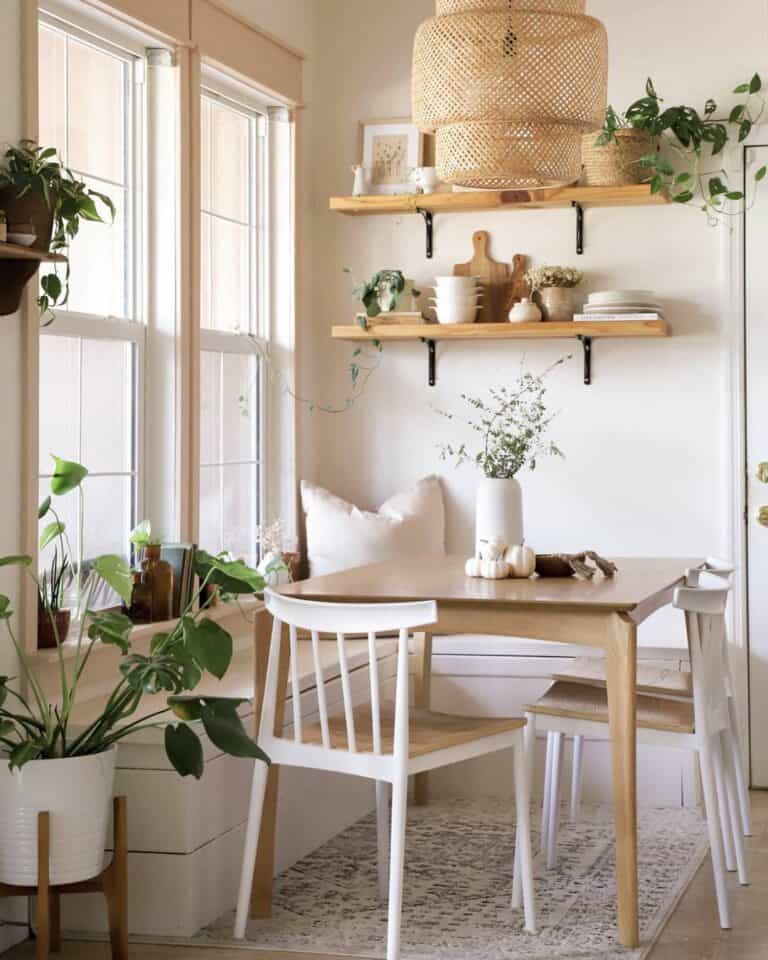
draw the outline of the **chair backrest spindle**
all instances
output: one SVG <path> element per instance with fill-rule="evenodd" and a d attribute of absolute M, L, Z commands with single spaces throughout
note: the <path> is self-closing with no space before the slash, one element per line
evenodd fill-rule
<path fill-rule="evenodd" d="M 320 657 L 319 634 L 317 630 L 311 630 L 311 636 L 312 648 L 315 677 L 323 745 L 326 749 L 330 749 L 331 745 L 328 720 L 327 701 L 322 666 Z"/>
<path fill-rule="evenodd" d="M 352 752 L 357 752 L 352 698 L 349 673 L 347 662 L 344 633 L 337 632 L 337 643 L 342 690 L 347 736 L 348 749 Z"/>
<path fill-rule="evenodd" d="M 300 701 L 300 689 L 299 684 L 297 631 L 296 626 L 291 624 L 289 628 L 289 646 L 292 707 L 294 734 L 294 740 L 299 744 L 302 740 L 302 723 Z"/>
<path fill-rule="evenodd" d="M 378 658 L 376 646 L 376 634 L 369 631 L 368 638 L 369 672 L 370 676 L 370 690 L 372 725 L 373 754 L 380 755 L 382 750 L 381 741 L 380 695 L 378 665 Z"/>

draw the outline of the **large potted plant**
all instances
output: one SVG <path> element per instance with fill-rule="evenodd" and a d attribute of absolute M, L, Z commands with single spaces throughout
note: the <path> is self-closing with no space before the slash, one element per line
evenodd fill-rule
<path fill-rule="evenodd" d="M 0 883 L 34 885 L 37 878 L 36 813 L 45 809 L 52 813 L 51 882 L 57 884 L 81 881 L 97 874 L 102 866 L 113 785 L 116 747 L 120 740 L 148 727 L 163 727 L 167 757 L 180 775 L 199 777 L 203 774 L 203 746 L 194 726 L 201 725 L 210 741 L 227 755 L 269 760 L 246 732 L 236 710 L 243 700 L 197 695 L 193 692 L 206 671 L 221 680 L 229 668 L 233 650 L 231 634 L 205 614 L 205 605 L 187 607 L 172 630 L 154 634 L 147 654 L 132 650 L 130 619 L 117 610 L 91 611 L 91 600 L 99 580 L 109 585 L 126 601 L 130 600 L 131 576 L 126 562 L 116 555 L 106 555 L 93 561 L 94 575 L 84 587 L 76 638 L 65 653 L 54 617 L 50 618 L 58 655 L 59 689 L 55 698 L 48 698 L 13 628 L 10 598 L 0 594 L 0 617 L 18 657 L 21 684 L 8 677 L 0 677 L 0 787 Z M 118 678 L 96 718 L 79 728 L 71 720 L 83 675 L 96 644 L 114 644 L 119 650 Z M 222 596 L 231 598 L 260 591 L 265 583 L 257 572 L 240 561 L 228 562 L 199 551 L 194 564 L 202 586 L 216 584 Z M 51 495 L 58 496 L 79 488 L 87 472 L 80 464 L 57 460 Z M 20 566 L 36 581 L 29 555 L 0 557 L 0 566 Z M 139 712 L 145 695 L 162 694 L 166 702 L 158 709 Z"/>
<path fill-rule="evenodd" d="M 488 399 L 461 394 L 461 398 L 470 408 L 468 419 L 445 411 L 438 411 L 449 420 L 463 422 L 479 435 L 479 448 L 473 453 L 466 442 L 440 444 L 441 459 L 454 458 L 457 466 L 467 462 L 473 463 L 483 472 L 478 487 L 476 504 L 475 549 L 477 555 L 481 554 L 482 544 L 496 538 L 507 545 L 524 543 L 522 492 L 517 476 L 524 467 L 534 470 L 539 459 L 546 455 L 564 456 L 558 445 L 544 438 L 556 414 L 549 411 L 545 402 L 546 386 L 545 379 L 554 368 L 564 363 L 570 357 L 563 357 L 539 375 L 523 370 L 514 385 L 488 389 Z"/>
<path fill-rule="evenodd" d="M 70 242 L 77 236 L 82 220 L 106 222 L 99 210 L 98 203 L 108 210 L 110 222 L 114 220 L 115 210 L 112 200 L 106 195 L 88 187 L 59 161 L 55 148 L 39 146 L 35 141 L 23 140 L 17 145 L 8 147 L 0 165 L 0 209 L 5 211 L 8 223 L 31 224 L 36 235 L 32 245 L 35 249 L 67 255 Z M 68 261 L 64 268 L 64 280 L 60 278 L 56 269 L 41 276 L 41 293 L 38 300 L 43 315 L 51 307 L 68 302 L 70 270 Z M 33 273 L 37 266 L 33 261 L 30 268 Z"/>

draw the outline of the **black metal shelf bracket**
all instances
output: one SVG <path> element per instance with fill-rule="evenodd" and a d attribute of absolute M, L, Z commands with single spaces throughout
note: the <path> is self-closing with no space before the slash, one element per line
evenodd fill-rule
<path fill-rule="evenodd" d="M 581 256 L 584 251 L 584 213 L 582 205 L 576 201 L 571 201 L 572 206 L 576 212 L 576 253 Z"/>
<path fill-rule="evenodd" d="M 436 384 L 436 344 L 434 340 L 421 337 L 421 342 L 427 344 L 428 356 L 428 383 L 430 387 L 434 387 Z"/>
<path fill-rule="evenodd" d="M 592 337 L 589 336 L 579 335 L 578 338 L 583 347 L 583 359 L 584 385 L 591 385 L 592 379 Z"/>
<path fill-rule="evenodd" d="M 433 230 L 434 220 L 432 212 L 419 207 L 415 210 L 422 216 L 424 220 L 426 231 L 426 259 L 433 259 Z"/>

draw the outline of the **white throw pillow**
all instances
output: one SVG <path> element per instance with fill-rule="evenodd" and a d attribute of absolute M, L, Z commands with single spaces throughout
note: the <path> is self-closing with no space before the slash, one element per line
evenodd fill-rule
<path fill-rule="evenodd" d="M 306 537 L 310 576 L 318 576 L 354 567 L 421 554 L 445 554 L 445 524 L 442 488 L 438 477 L 432 476 L 421 480 L 409 491 L 397 494 L 385 502 L 377 512 L 364 511 L 320 487 L 303 481 L 301 487 L 303 508 L 306 520 Z"/>

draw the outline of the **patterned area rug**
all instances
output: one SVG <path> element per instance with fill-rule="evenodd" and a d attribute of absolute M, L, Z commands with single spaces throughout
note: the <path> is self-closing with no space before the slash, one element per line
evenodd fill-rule
<path fill-rule="evenodd" d="M 698 811 L 685 809 L 641 809 L 639 819 L 641 950 L 629 951 L 616 947 L 613 823 L 609 807 L 586 807 L 579 824 L 562 823 L 559 866 L 549 872 L 538 852 L 538 834 L 534 836 L 537 935 L 523 931 L 522 913 L 510 909 L 514 824 L 509 804 L 501 801 L 464 801 L 409 809 L 402 935 L 403 960 L 641 960 L 648 952 L 708 849 L 705 826 Z M 386 910 L 376 896 L 376 824 L 371 814 L 286 871 L 276 882 L 273 919 L 250 922 L 245 947 L 377 958 L 385 956 Z M 196 942 L 231 945 L 232 912 L 201 932 Z"/>

